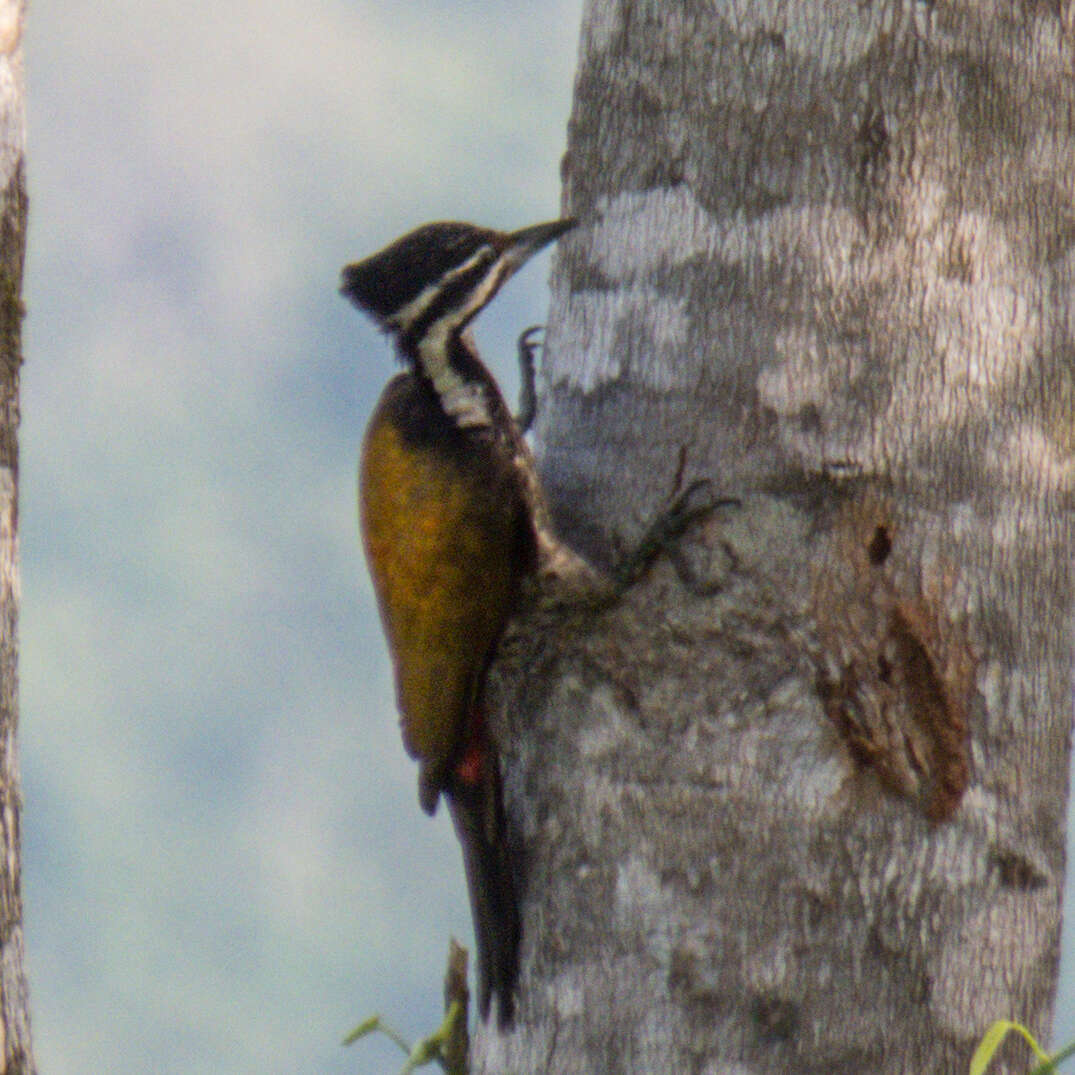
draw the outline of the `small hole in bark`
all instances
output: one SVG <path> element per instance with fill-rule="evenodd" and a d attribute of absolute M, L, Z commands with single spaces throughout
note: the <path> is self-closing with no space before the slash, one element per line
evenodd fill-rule
<path fill-rule="evenodd" d="M 1000 883 L 1007 887 L 1023 891 L 1035 891 L 1048 884 L 1048 878 L 1026 858 L 1010 850 L 994 850 L 990 856 L 991 863 L 998 872 Z"/>
<path fill-rule="evenodd" d="M 867 553 L 871 563 L 878 566 L 886 561 L 891 552 L 892 542 L 886 527 L 878 525 L 867 547 Z"/>
<path fill-rule="evenodd" d="M 763 1037 L 772 1041 L 785 1041 L 791 1038 L 797 1029 L 799 1018 L 799 1010 L 797 1005 L 787 1000 L 769 996 L 755 996 L 752 1014 Z"/>

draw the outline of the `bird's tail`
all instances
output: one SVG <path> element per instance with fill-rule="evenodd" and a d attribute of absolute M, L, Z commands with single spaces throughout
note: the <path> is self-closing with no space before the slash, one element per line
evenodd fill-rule
<path fill-rule="evenodd" d="M 513 1021 L 520 935 L 519 914 L 512 858 L 508 838 L 497 758 L 487 739 L 469 743 L 462 759 L 454 769 L 446 789 L 450 812 L 461 844 L 471 907 L 477 954 L 478 1006 L 483 1019 L 488 1017 L 492 994 L 498 997 L 499 1025 L 504 1029 Z"/>

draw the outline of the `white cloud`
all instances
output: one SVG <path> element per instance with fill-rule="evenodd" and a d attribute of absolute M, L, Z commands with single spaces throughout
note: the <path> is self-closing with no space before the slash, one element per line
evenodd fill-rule
<path fill-rule="evenodd" d="M 424 218 L 453 215 L 511 227 L 555 213 L 580 5 L 501 4 L 253 3 L 70 3 L 29 11 L 31 223 L 22 442 L 22 690 L 28 959 L 41 1070 L 137 1072 L 389 1069 L 397 1057 L 378 1042 L 347 1053 L 336 1043 L 353 1022 L 378 1009 L 415 1035 L 435 1017 L 449 932 L 470 933 L 458 851 L 445 816 L 431 822 L 417 809 L 414 768 L 400 745 L 387 661 L 357 540 L 353 470 L 365 414 L 394 366 L 389 349 L 334 293 L 338 266 Z M 540 267 L 509 289 L 480 333 L 506 355 L 522 319 L 541 320 L 544 300 Z"/>

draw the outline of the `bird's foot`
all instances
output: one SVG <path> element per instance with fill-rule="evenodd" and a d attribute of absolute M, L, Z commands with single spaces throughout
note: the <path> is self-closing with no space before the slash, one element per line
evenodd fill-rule
<path fill-rule="evenodd" d="M 520 433 L 526 434 L 532 426 L 537 412 L 535 351 L 544 344 L 532 338 L 544 330 L 542 325 L 532 325 L 523 331 L 517 342 L 517 352 L 520 376 L 520 384 L 518 410 L 515 421 Z"/>
<path fill-rule="evenodd" d="M 621 595 L 643 577 L 657 557 L 663 554 L 668 555 L 680 579 L 689 591 L 699 596 L 708 596 L 720 589 L 720 583 L 698 578 L 683 553 L 680 543 L 685 534 L 694 524 L 707 518 L 722 507 L 739 506 L 741 502 L 735 498 L 714 496 L 712 481 L 698 478 L 672 501 L 669 507 L 653 520 L 632 552 L 618 566 L 613 576 L 617 594 Z"/>

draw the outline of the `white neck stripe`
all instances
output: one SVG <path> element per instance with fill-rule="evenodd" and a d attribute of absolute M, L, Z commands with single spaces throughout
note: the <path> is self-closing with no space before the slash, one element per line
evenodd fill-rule
<path fill-rule="evenodd" d="M 493 424 L 487 401 L 484 385 L 479 381 L 468 381 L 455 370 L 448 357 L 451 336 L 454 331 L 454 324 L 440 320 L 419 343 L 418 351 L 419 361 L 422 370 L 430 380 L 445 411 L 461 428 L 487 427 Z"/>
<path fill-rule="evenodd" d="M 418 321 L 431 305 L 434 299 L 455 279 L 471 270 L 491 247 L 483 245 L 463 263 L 446 273 L 436 281 L 425 288 L 413 299 L 394 312 L 386 319 L 388 326 L 401 333 L 406 333 L 407 329 Z"/>
<path fill-rule="evenodd" d="M 417 344 L 419 366 L 432 384 L 446 413 L 462 428 L 488 427 L 493 425 L 484 383 L 478 381 L 467 381 L 452 365 L 449 358 L 452 336 L 489 302 L 510 269 L 505 257 L 501 256 L 490 268 L 477 288 L 472 291 L 464 305 L 449 311 L 432 323 Z M 437 283 L 428 287 L 390 319 L 395 327 L 402 334 L 426 312 L 439 293 L 455 279 L 470 271 L 492 249 L 485 244 L 462 264 L 444 275 Z"/>

